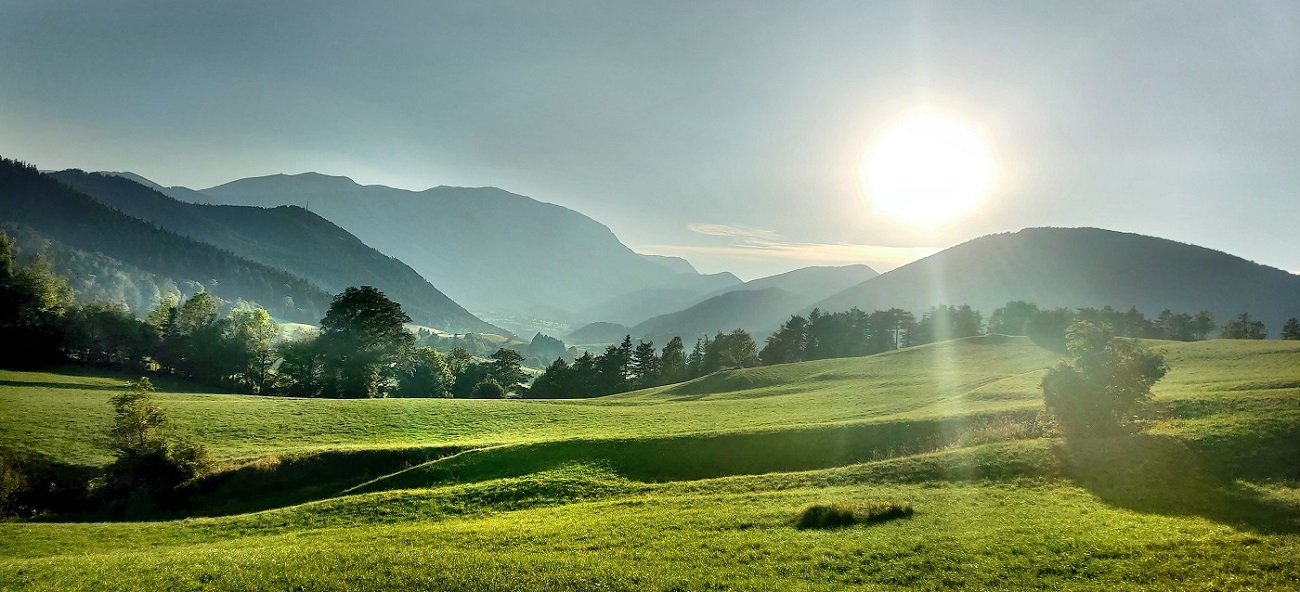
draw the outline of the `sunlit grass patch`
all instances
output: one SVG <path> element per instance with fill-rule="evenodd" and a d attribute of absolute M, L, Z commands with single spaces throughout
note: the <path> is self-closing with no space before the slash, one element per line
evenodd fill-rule
<path fill-rule="evenodd" d="M 796 529 L 827 529 L 848 527 L 853 525 L 875 523 L 904 518 L 910 518 L 914 512 L 913 507 L 907 503 L 881 500 L 864 503 L 860 503 L 844 500 L 839 500 L 829 503 L 815 503 L 804 508 L 796 522 Z"/>

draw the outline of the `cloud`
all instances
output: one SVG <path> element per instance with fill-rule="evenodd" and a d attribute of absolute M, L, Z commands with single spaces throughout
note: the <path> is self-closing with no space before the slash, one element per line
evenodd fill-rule
<path fill-rule="evenodd" d="M 637 250 L 641 252 L 683 257 L 700 256 L 724 257 L 749 261 L 798 263 L 804 265 L 840 265 L 864 263 L 881 272 L 886 271 L 934 254 L 942 249 L 931 247 L 897 247 L 850 243 L 813 243 L 789 241 L 773 230 L 734 225 L 693 223 L 688 225 L 688 229 L 699 234 L 727 239 L 728 244 L 714 245 L 669 245 L 663 244 L 641 245 Z"/>
<path fill-rule="evenodd" d="M 776 232 L 765 229 L 734 225 L 698 223 L 691 223 L 686 226 L 691 231 L 702 235 L 768 241 L 776 241 L 782 237 Z"/>

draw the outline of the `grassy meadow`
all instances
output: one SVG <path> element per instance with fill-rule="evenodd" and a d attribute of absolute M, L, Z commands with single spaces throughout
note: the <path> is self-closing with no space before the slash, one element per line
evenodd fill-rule
<path fill-rule="evenodd" d="M 1140 435 L 1084 440 L 1053 438 L 1036 425 L 1042 374 L 1059 356 L 1022 338 L 987 336 L 864 357 L 727 371 L 678 385 L 583 401 L 341 400 L 271 398 L 185 392 L 182 385 L 160 383 L 159 402 L 179 429 L 207 444 L 219 461 L 217 472 L 192 485 L 192 508 L 135 521 L 75 522 L 60 516 L 0 522 L 0 590 L 463 590 L 984 589 L 1295 590 L 1300 583 L 1300 433 L 1300 343 L 1271 341 L 1151 342 L 1164 352 L 1171 371 L 1155 390 L 1159 418 Z M 112 421 L 110 400 L 125 378 L 69 372 L 0 372 L 0 444 L 69 464 L 95 466 L 111 460 L 98 437 Z M 826 530 L 795 528 L 804 507 L 835 502 L 908 504 L 911 517 Z"/>

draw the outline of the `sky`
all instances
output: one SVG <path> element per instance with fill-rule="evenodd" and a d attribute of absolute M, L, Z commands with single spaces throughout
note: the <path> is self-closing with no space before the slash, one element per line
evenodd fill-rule
<path fill-rule="evenodd" d="M 1036 226 L 1095 226 L 1195 243 L 1283 269 L 1300 272 L 1300 5 L 1294 1 L 1047 2 L 852 1 L 848 2 L 565 2 L 110 1 L 0 0 L 0 154 L 47 169 L 130 170 L 165 185 L 205 188 L 243 177 L 313 171 L 412 190 L 439 185 L 495 186 L 574 209 L 608 226 L 635 251 L 687 257 L 703 272 L 731 271 L 747 279 L 807 265 L 866 263 L 883 271 L 977 236 Z M 864 158 L 884 129 L 918 110 L 940 113 L 978 133 L 994 156 L 994 184 L 976 207 L 940 225 L 905 224 L 875 209 L 861 180 Z"/>

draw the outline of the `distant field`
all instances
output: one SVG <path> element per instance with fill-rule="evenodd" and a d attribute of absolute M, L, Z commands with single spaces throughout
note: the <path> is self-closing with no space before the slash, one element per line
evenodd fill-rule
<path fill-rule="evenodd" d="M 1172 371 L 1155 389 L 1165 417 L 1142 436 L 1070 442 L 1037 436 L 1031 421 L 1041 403 L 1037 381 L 1058 356 L 1021 338 L 984 337 L 859 358 L 724 372 L 685 384 L 588 401 L 308 400 L 183 393 L 166 384 L 159 401 L 179 427 L 210 445 L 232 470 L 207 481 L 192 518 L 157 522 L 77 524 L 30 522 L 0 523 L 0 589 L 67 590 L 251 589 L 688 590 L 721 589 L 939 589 L 943 588 L 1281 590 L 1300 589 L 1300 385 L 1300 343 L 1225 341 L 1151 344 L 1165 352 Z M 96 465 L 109 459 L 95 439 L 111 419 L 110 399 L 123 378 L 6 372 L 0 375 L 0 443 L 70 462 Z M 793 519 L 809 502 L 899 500 L 917 508 L 912 518 L 830 531 L 797 531 Z"/>

